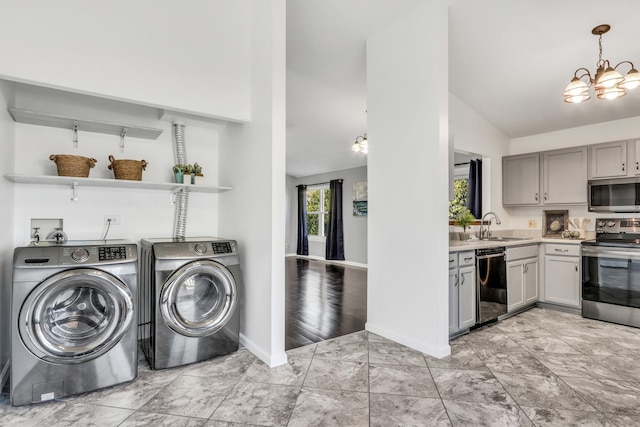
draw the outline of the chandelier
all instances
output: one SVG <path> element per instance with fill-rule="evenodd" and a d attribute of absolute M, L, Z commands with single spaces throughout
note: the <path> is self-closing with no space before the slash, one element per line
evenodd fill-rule
<path fill-rule="evenodd" d="M 358 136 L 352 146 L 352 151 L 356 152 L 360 152 L 365 154 L 368 153 L 368 144 L 367 135 L 365 132 L 363 136 Z"/>
<path fill-rule="evenodd" d="M 635 69 L 633 64 L 629 61 L 623 61 L 612 67 L 607 59 L 602 60 L 602 35 L 606 33 L 610 30 L 610 25 L 606 24 L 601 24 L 592 29 L 592 34 L 599 36 L 599 57 L 595 74 L 593 75 L 585 68 L 580 68 L 575 71 L 573 78 L 563 93 L 564 101 L 568 103 L 578 103 L 590 99 L 591 97 L 588 92 L 593 85 L 597 98 L 611 100 L 624 96 L 627 90 L 634 89 L 640 85 L 640 73 Z M 630 70 L 624 78 L 617 70 L 622 64 L 626 64 L 630 65 Z M 582 70 L 584 72 L 579 75 Z"/>

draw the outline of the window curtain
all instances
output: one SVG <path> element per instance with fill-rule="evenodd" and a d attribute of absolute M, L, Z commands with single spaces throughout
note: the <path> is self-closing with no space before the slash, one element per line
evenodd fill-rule
<path fill-rule="evenodd" d="M 326 240 L 326 260 L 344 260 L 343 214 L 343 198 L 342 179 L 330 180 L 330 205 L 328 225 Z"/>
<path fill-rule="evenodd" d="M 306 199 L 306 185 L 297 185 L 298 193 L 298 216 L 297 239 L 297 249 L 296 253 L 299 255 L 308 255 L 308 231 L 307 222 Z"/>
<path fill-rule="evenodd" d="M 473 216 L 478 219 L 482 217 L 482 161 L 480 158 L 475 160 L 471 160 L 469 166 L 468 190 L 467 203 L 467 207 Z"/>

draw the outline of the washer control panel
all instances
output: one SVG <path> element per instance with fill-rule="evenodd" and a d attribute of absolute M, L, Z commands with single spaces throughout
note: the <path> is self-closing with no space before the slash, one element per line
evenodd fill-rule
<path fill-rule="evenodd" d="M 126 246 L 106 246 L 102 247 L 99 247 L 98 250 L 99 261 L 124 260 L 127 259 L 127 253 Z"/>
<path fill-rule="evenodd" d="M 232 253 L 233 251 L 230 242 L 226 241 L 222 242 L 212 242 L 212 244 L 213 250 L 215 254 L 219 254 Z"/>

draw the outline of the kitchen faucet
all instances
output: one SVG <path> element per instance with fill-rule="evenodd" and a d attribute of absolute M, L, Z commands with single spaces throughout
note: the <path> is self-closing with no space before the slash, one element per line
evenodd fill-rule
<path fill-rule="evenodd" d="M 490 236 L 490 229 L 491 219 L 488 220 L 488 223 L 486 227 L 486 236 L 483 237 L 483 228 L 485 220 L 486 217 L 492 215 L 495 219 L 497 225 L 501 224 L 501 222 L 497 215 L 493 212 L 491 211 L 486 213 L 482 216 L 479 233 L 480 235 L 480 239 L 486 238 L 487 240 Z"/>

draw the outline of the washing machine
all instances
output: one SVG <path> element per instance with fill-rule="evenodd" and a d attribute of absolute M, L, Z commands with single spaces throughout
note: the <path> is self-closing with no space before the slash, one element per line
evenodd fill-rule
<path fill-rule="evenodd" d="M 137 323 L 136 318 L 138 257 L 136 244 L 122 240 L 104 241 L 72 241 L 61 244 L 45 242 L 30 246 L 16 248 L 14 252 L 11 308 L 12 334 L 10 393 L 11 404 L 16 406 L 40 402 L 89 391 L 133 380 L 137 374 Z"/>
<path fill-rule="evenodd" d="M 164 369 L 188 364 L 209 359 L 236 351 L 239 345 L 240 309 L 242 293 L 242 283 L 237 245 L 236 241 L 211 237 L 178 239 L 145 239 L 141 240 L 140 301 L 140 319 L 139 332 L 142 342 L 142 348 L 151 369 Z"/>

